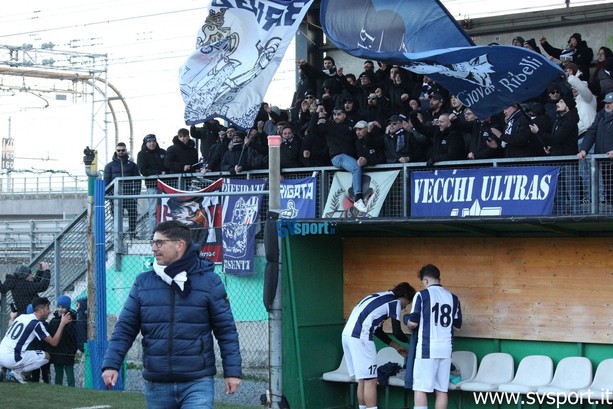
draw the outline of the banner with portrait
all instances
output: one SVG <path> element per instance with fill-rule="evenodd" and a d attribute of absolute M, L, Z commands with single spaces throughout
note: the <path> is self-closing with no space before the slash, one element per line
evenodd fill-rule
<path fill-rule="evenodd" d="M 195 196 L 194 193 L 220 192 L 223 184 L 223 179 L 219 179 L 212 184 L 196 192 L 179 190 L 172 187 L 159 180 L 157 182 L 157 188 L 159 192 L 169 194 L 183 194 L 180 196 L 162 197 L 158 206 L 157 217 L 157 222 L 176 220 L 188 226 L 192 233 L 192 240 L 200 246 L 202 255 L 214 262 L 222 263 L 222 241 L 221 237 L 222 217 L 222 201 L 220 196 Z"/>

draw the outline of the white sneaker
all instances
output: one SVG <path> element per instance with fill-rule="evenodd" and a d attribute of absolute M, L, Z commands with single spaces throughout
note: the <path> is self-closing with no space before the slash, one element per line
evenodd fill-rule
<path fill-rule="evenodd" d="M 22 373 L 16 370 L 14 370 L 13 369 L 12 374 L 13 379 L 22 384 L 26 384 L 25 378 L 24 377 Z"/>
<path fill-rule="evenodd" d="M 355 202 L 354 203 L 354 207 L 361 213 L 366 213 L 368 209 L 362 199 L 360 199 Z"/>

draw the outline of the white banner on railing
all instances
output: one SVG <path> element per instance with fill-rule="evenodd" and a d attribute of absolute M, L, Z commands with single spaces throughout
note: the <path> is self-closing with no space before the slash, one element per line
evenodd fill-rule
<path fill-rule="evenodd" d="M 367 207 L 367 213 L 360 213 L 353 205 L 355 200 L 355 196 L 352 187 L 352 177 L 350 173 L 346 172 L 336 172 L 331 186 L 322 217 L 327 218 L 370 217 L 378 217 L 384 201 L 394 181 L 397 177 L 400 171 L 388 171 L 384 172 L 373 172 L 363 173 L 362 178 L 362 186 L 363 200 Z"/>

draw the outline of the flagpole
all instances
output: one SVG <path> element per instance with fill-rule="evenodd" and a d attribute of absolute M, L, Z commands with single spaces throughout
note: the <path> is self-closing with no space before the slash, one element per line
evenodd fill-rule
<path fill-rule="evenodd" d="M 282 274 L 278 235 L 276 231 L 276 224 L 280 211 L 280 154 L 281 136 L 271 134 L 268 138 L 269 156 L 269 209 L 267 221 L 267 228 L 268 236 L 264 244 L 270 248 L 266 250 L 267 256 L 267 283 L 265 283 L 265 302 L 269 313 L 269 334 L 270 350 L 269 354 L 271 408 L 276 409 L 280 408 L 283 393 L 282 388 L 282 296 Z M 274 299 L 268 304 L 270 300 L 266 300 L 274 294 Z"/>

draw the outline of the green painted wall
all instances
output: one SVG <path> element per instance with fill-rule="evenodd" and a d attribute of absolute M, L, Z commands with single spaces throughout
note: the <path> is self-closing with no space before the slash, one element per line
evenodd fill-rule
<path fill-rule="evenodd" d="M 232 304 L 232 309 L 236 321 L 268 321 L 268 314 L 262 302 L 264 269 L 266 261 L 264 257 L 254 257 L 254 273 L 248 276 L 236 276 L 223 273 L 221 264 L 215 264 L 215 272 L 220 275 Z M 122 262 L 123 270 L 117 271 L 111 268 L 107 270 L 107 314 L 119 314 L 129 294 L 130 289 L 137 275 L 147 270 L 153 260 L 152 256 L 125 255 Z"/>
<path fill-rule="evenodd" d="M 308 238 L 295 236 L 283 241 L 283 286 L 284 290 L 283 311 L 283 391 L 293 409 L 337 408 L 346 407 L 348 400 L 347 385 L 321 381 L 321 374 L 336 369 L 342 357 L 342 351 L 340 347 L 341 334 L 344 323 L 343 315 L 342 242 L 340 238 L 335 236 L 312 236 Z"/>

